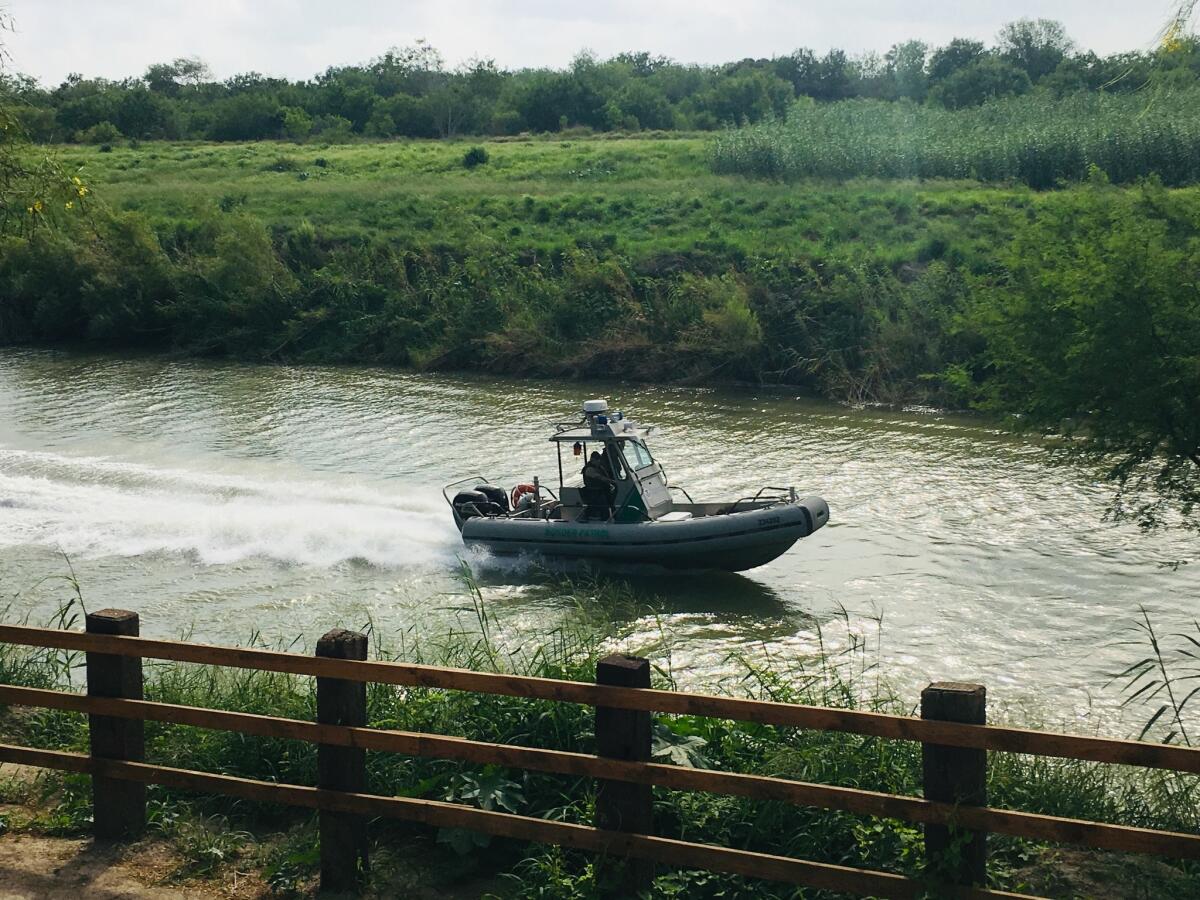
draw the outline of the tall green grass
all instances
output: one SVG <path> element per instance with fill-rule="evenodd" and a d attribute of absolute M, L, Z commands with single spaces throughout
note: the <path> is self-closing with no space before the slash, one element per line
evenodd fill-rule
<path fill-rule="evenodd" d="M 788 180 L 807 177 L 844 179 L 854 177 L 971 179 L 989 182 L 1021 182 L 1040 189 L 1086 178 L 1092 166 L 1102 170 L 1113 182 L 1124 183 L 1154 174 L 1169 186 L 1195 182 L 1200 177 L 1200 88 L 1169 92 L 1122 94 L 1086 93 L 1059 100 L 1043 93 L 1002 99 L 972 109 L 956 111 L 912 104 L 864 100 L 825 105 L 797 102 L 786 119 L 725 132 L 711 146 L 711 164 L 715 173 Z"/>
<path fill-rule="evenodd" d="M 850 735 L 683 716 L 657 718 L 654 755 L 661 761 L 814 781 L 919 796 L 922 766 L 919 745 Z M 656 790 L 656 828 L 665 836 L 917 875 L 921 859 L 921 832 L 911 825 L 771 802 Z M 639 602 L 622 584 L 569 585 L 579 603 L 573 624 L 545 634 L 504 636 L 473 587 L 466 611 L 472 624 L 433 642 L 373 633 L 376 657 L 589 682 L 599 658 L 617 648 L 654 656 L 655 648 L 630 646 L 605 611 Z M 1195 776 L 994 753 L 989 770 L 989 797 L 995 806 L 1194 833 L 1199 827 Z M 370 725 L 588 753 L 593 751 L 592 710 L 576 705 L 387 685 L 370 685 L 368 703 Z M 369 752 L 369 790 L 386 795 L 426 797 L 572 822 L 590 823 L 595 786 L 589 780 Z M 897 694 L 878 667 L 879 631 L 839 649 L 764 663 L 735 659 L 742 678 L 723 687 L 729 694 L 911 715 L 913 701 Z M 235 852 L 241 830 L 293 829 L 299 843 L 267 861 L 273 879 L 293 886 L 314 864 L 312 829 L 293 811 L 153 789 L 152 820 L 192 861 L 191 873 L 204 873 Z M 409 826 L 379 824 L 374 835 L 379 844 L 429 841 L 429 853 L 464 854 L 463 870 L 502 875 L 511 897 L 592 897 L 600 877 L 590 856 L 445 830 L 433 837 Z M 252 778 L 311 784 L 315 776 L 315 748 L 309 744 L 152 723 L 146 725 L 148 761 Z M 177 664 L 146 663 L 146 697 L 157 701 L 307 719 L 316 711 L 311 679 L 280 674 Z M 85 717 L 56 711 L 9 710 L 0 721 L 8 739 L 35 746 L 83 750 L 88 742 Z M 0 682 L 44 686 L 71 682 L 78 658 L 55 652 L 0 644 Z M 731 877 L 677 871 L 659 876 L 656 895 L 699 897 L 792 897 L 791 890 Z M 62 832 L 85 830 L 89 814 L 87 785 L 83 779 L 47 777 L 45 793 L 58 799 L 40 826 Z M 1029 865 L 1044 849 L 1015 839 L 993 837 L 991 870 L 995 884 L 1012 889 L 1024 885 Z M 1182 863 L 1167 870 L 1171 878 L 1200 891 L 1196 869 Z M 657 687 L 675 687 L 669 672 L 656 670 Z M 57 621 L 66 625 L 78 607 L 73 601 Z"/>

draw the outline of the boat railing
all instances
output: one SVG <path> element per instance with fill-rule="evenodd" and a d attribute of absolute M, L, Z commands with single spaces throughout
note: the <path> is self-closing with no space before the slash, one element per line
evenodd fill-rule
<path fill-rule="evenodd" d="M 755 503 L 765 502 L 771 505 L 794 500 L 795 496 L 794 488 L 788 487 L 764 486 L 755 495 L 740 498 L 731 505 L 728 512 L 733 513 L 738 511 L 738 506 L 743 503 Z"/>
<path fill-rule="evenodd" d="M 450 489 L 470 482 L 481 483 L 491 485 L 492 483 L 485 477 L 478 474 L 467 476 L 463 478 L 452 482 L 444 486 L 442 490 L 443 497 L 453 510 L 454 505 L 452 500 L 449 495 Z"/>
<path fill-rule="evenodd" d="M 588 423 L 588 419 L 584 418 L 577 421 L 571 422 L 556 422 L 552 424 L 555 429 L 555 435 L 560 434 L 583 427 Z"/>
<path fill-rule="evenodd" d="M 681 492 L 687 499 L 690 504 L 695 504 L 695 502 L 688 492 L 682 486 L 672 485 L 668 485 L 668 490 Z"/>

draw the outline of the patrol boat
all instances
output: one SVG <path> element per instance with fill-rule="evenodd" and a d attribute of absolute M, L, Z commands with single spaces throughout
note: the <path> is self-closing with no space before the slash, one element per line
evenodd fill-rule
<path fill-rule="evenodd" d="M 800 498 L 794 488 L 765 487 L 733 501 L 697 503 L 683 488 L 669 484 L 665 471 L 652 455 L 645 440 L 654 428 L 641 429 L 620 412 L 610 414 L 606 400 L 588 400 L 583 404 L 581 421 L 557 424 L 551 437 L 558 454 L 558 483 L 555 489 L 535 477 L 508 490 L 478 474 L 451 482 L 442 490 L 466 545 L 501 555 L 531 554 L 690 569 L 748 570 L 768 563 L 828 522 L 829 510 L 826 501 L 816 495 Z M 602 478 L 565 478 L 564 447 L 573 459 L 586 463 L 599 451 Z"/>

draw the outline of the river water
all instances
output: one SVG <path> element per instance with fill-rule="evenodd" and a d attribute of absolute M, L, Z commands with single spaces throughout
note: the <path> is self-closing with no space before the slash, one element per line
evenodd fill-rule
<path fill-rule="evenodd" d="M 998 703 L 1032 703 L 1067 717 L 1120 700 L 1108 677 L 1136 658 L 1139 648 L 1122 645 L 1142 604 L 1166 631 L 1200 618 L 1200 566 L 1170 566 L 1195 552 L 1186 536 L 1102 523 L 1107 489 L 1079 471 L 1049 466 L 1037 447 L 971 420 L 928 413 L 857 410 L 776 393 L 622 385 L 586 385 L 413 374 L 374 368 L 282 367 L 0 350 L 0 589 L 11 604 L 6 617 L 44 622 L 71 589 L 58 577 L 74 569 L 88 606 L 137 609 L 147 634 L 244 643 L 254 634 L 311 645 L 328 627 L 372 624 L 387 644 L 473 626 L 460 569 L 463 550 L 439 488 L 454 477 L 480 471 L 502 484 L 557 476 L 548 423 L 572 418 L 585 395 L 599 395 L 654 431 L 654 453 L 697 500 L 734 498 L 765 484 L 793 484 L 830 502 L 831 524 L 768 566 L 738 576 L 621 572 L 600 578 L 630 583 L 640 602 L 604 611 L 634 646 L 647 646 L 684 681 L 739 675 L 738 654 L 787 662 L 805 659 L 822 640 L 836 647 L 865 634 L 882 668 L 912 699 L 928 680 L 978 680 Z M 568 587 L 531 560 L 506 563 L 469 559 L 495 626 L 511 639 L 556 628 L 596 584 Z"/>

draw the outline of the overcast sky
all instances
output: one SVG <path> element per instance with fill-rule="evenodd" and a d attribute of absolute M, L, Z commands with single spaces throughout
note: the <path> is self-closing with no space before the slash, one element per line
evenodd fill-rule
<path fill-rule="evenodd" d="M 907 0 L 585 0 L 439 0 L 27 0 L 0 0 L 15 20 L 17 34 L 7 36 L 13 67 L 55 85 L 71 72 L 114 78 L 140 74 L 152 63 L 195 54 L 205 60 L 220 79 L 246 70 L 295 79 L 307 78 L 329 66 L 367 61 L 387 49 L 425 38 L 440 50 L 451 65 L 473 57 L 493 58 L 501 67 L 563 66 L 583 47 L 605 57 L 627 49 L 644 49 L 686 62 L 710 63 L 783 54 L 803 45 L 822 52 L 834 45 L 855 52 L 886 49 L 896 42 L 915 37 L 937 46 L 958 35 L 990 42 L 1003 23 L 1022 16 L 1059 19 L 1079 45 L 1102 53 L 1151 47 L 1171 11 L 1173 0 Z"/>

